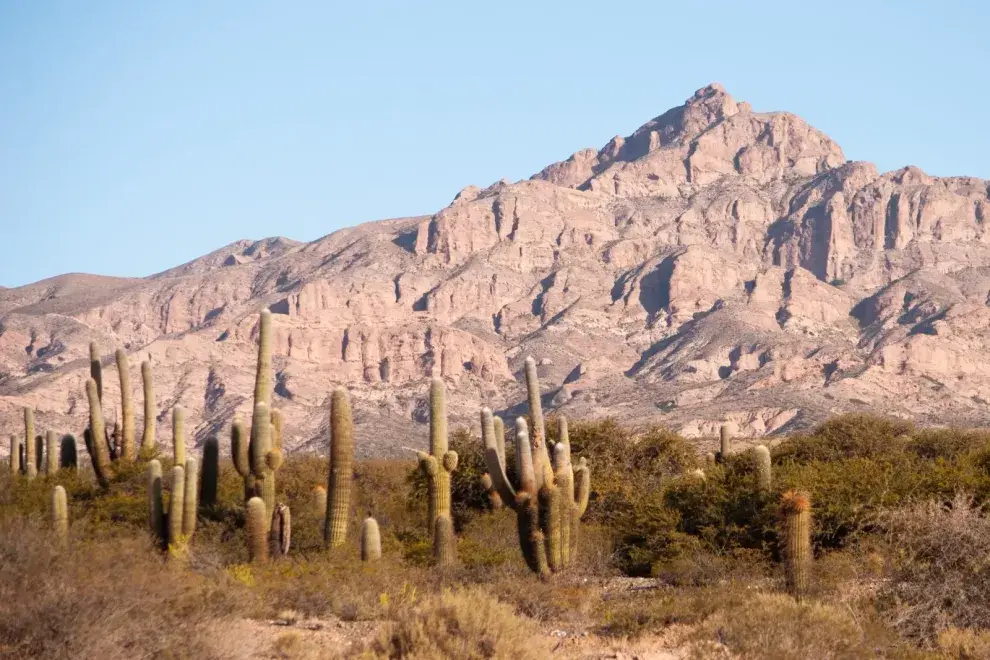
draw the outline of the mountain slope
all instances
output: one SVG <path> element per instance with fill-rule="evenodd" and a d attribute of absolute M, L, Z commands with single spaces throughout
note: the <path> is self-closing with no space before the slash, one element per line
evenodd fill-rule
<path fill-rule="evenodd" d="M 799 427 L 840 411 L 876 409 L 925 421 L 979 423 L 990 399 L 985 328 L 990 324 L 990 238 L 983 231 L 990 212 L 988 182 L 967 178 L 935 178 L 913 167 L 882 174 L 870 163 L 847 162 L 838 145 L 793 114 L 756 112 L 712 84 L 625 138 L 615 138 L 600 150 L 583 150 L 524 181 L 462 190 L 450 205 L 431 216 L 365 223 L 304 244 L 279 238 L 235 243 L 200 259 L 140 281 L 73 275 L 0 292 L 0 432 L 19 432 L 19 405 L 36 406 L 40 427 L 79 431 L 84 425 L 88 341 L 97 340 L 109 356 L 118 344 L 132 352 L 133 382 L 142 358 L 154 363 L 162 434 L 168 433 L 169 408 L 180 400 L 196 425 L 195 442 L 225 431 L 235 410 L 247 415 L 254 371 L 257 310 L 268 306 L 275 314 L 276 404 L 286 412 L 290 447 L 324 446 L 328 397 L 335 383 L 352 389 L 362 452 L 379 455 L 424 442 L 426 378 L 433 373 L 448 380 L 451 413 L 470 424 L 482 404 L 513 415 L 522 396 L 520 372 L 526 354 L 539 358 L 547 405 L 574 416 L 616 415 L 627 421 L 664 421 L 690 435 L 708 434 L 727 418 L 749 436 Z M 120 399 L 113 384 L 107 386 L 108 407 Z M 104 381 L 116 383 L 111 367 Z"/>

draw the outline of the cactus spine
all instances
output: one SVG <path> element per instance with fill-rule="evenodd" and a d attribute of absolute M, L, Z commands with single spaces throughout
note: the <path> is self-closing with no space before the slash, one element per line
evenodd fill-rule
<path fill-rule="evenodd" d="M 102 402 L 103 387 L 101 357 L 99 348 L 95 341 L 89 344 L 90 364 L 90 369 L 91 379 L 95 380 L 97 391 L 97 398 Z"/>
<path fill-rule="evenodd" d="M 719 450 L 715 456 L 717 462 L 724 463 L 731 452 L 732 428 L 730 424 L 727 423 L 720 426 L 720 445 Z"/>
<path fill-rule="evenodd" d="M 269 456 L 277 452 L 279 464 L 281 460 L 281 452 L 272 449 L 271 436 L 271 420 L 269 408 L 266 403 L 260 402 L 255 407 L 252 422 L 250 449 L 256 494 L 261 498 L 266 507 L 266 520 L 270 519 L 275 507 L 275 471 L 270 465 Z"/>
<path fill-rule="evenodd" d="M 216 437 L 208 437 L 203 446 L 203 456 L 201 494 L 200 501 L 204 507 L 213 507 L 217 501 L 217 495 L 219 475 L 219 444 Z"/>
<path fill-rule="evenodd" d="M 21 469 L 21 461 L 20 457 L 21 453 L 21 445 L 19 439 L 14 435 L 10 435 L 10 474 L 12 477 L 18 475 Z"/>
<path fill-rule="evenodd" d="M 270 310 L 265 309 L 260 312 L 259 319 L 259 339 L 254 398 L 254 405 L 264 403 L 271 406 L 272 381 L 271 315 Z"/>
<path fill-rule="evenodd" d="M 46 475 L 53 476 L 59 471 L 59 439 L 57 434 L 53 429 L 46 432 L 46 444 L 47 444 L 45 457 L 46 461 Z"/>
<path fill-rule="evenodd" d="M 452 563 L 455 549 L 451 519 L 451 473 L 456 470 L 458 459 L 456 452 L 448 450 L 448 442 L 445 388 L 442 379 L 434 377 L 431 381 L 430 396 L 430 453 L 418 452 L 420 467 L 427 476 L 429 485 L 429 504 L 428 519 L 430 528 L 434 535 L 434 557 L 438 564 L 445 565 Z M 446 517 L 447 522 L 439 523 L 440 517 Z M 450 538 L 440 536 L 448 534 L 448 525 Z"/>
<path fill-rule="evenodd" d="M 60 547 L 66 547 L 68 543 L 68 508 L 66 491 L 62 485 L 59 485 L 54 488 L 52 496 L 52 516 L 53 526 L 57 541 Z"/>
<path fill-rule="evenodd" d="M 115 359 L 118 372 L 121 392 L 122 433 L 120 446 L 118 448 L 119 457 L 123 460 L 133 460 L 135 456 L 135 436 L 134 419 L 133 396 L 130 379 L 129 364 L 125 349 L 118 348 L 115 352 Z"/>
<path fill-rule="evenodd" d="M 353 475 L 354 439 L 353 434 L 353 423 L 347 390 L 338 386 L 333 392 L 331 400 L 331 427 L 330 472 L 328 486 L 328 496 L 324 528 L 324 543 L 333 548 L 340 546 L 346 541 Z"/>
<path fill-rule="evenodd" d="M 253 497 L 248 500 L 246 508 L 246 537 L 249 559 L 253 563 L 259 563 L 266 562 L 268 558 L 268 529 L 265 503 L 260 497 Z"/>
<path fill-rule="evenodd" d="M 756 484 L 759 491 L 766 493 L 770 491 L 772 480 L 772 468 L 770 450 L 764 445 L 759 445 L 754 449 L 756 460 Z"/>
<path fill-rule="evenodd" d="M 590 491 L 590 471 L 583 457 L 576 468 L 572 465 L 566 419 L 560 418 L 558 422 L 558 442 L 554 449 L 554 471 L 547 470 L 542 487 L 537 488 L 534 459 L 537 449 L 531 445 L 525 419 L 519 417 L 516 422 L 516 464 L 519 476 L 518 486 L 514 487 L 506 477 L 504 456 L 500 456 L 500 444 L 496 436 L 494 419 L 489 408 L 483 408 L 482 413 L 482 438 L 485 445 L 485 460 L 494 488 L 502 499 L 516 511 L 520 546 L 525 560 L 530 569 L 541 575 L 558 572 L 574 561 L 580 520 L 587 508 Z"/>
<path fill-rule="evenodd" d="M 185 418 L 185 411 L 182 406 L 176 405 L 173 409 L 173 456 L 175 465 L 184 465 L 186 460 L 185 453 L 185 443 L 186 439 L 184 426 Z"/>
<path fill-rule="evenodd" d="M 784 536 L 784 556 L 786 585 L 789 592 L 796 600 L 801 601 L 807 593 L 810 579 L 811 551 L 811 508 L 808 494 L 791 490 L 782 495 L 781 508 Z"/>
<path fill-rule="evenodd" d="M 25 432 L 25 466 L 24 464 L 25 476 L 29 479 L 34 478 L 37 474 L 37 446 L 35 432 L 34 410 L 28 406 L 23 409 Z"/>
<path fill-rule="evenodd" d="M 381 559 L 381 544 L 379 524 L 373 517 L 369 517 L 364 520 L 362 527 L 361 542 L 361 560 L 364 562 L 372 562 Z"/>
<path fill-rule="evenodd" d="M 289 553 L 291 542 L 291 514 L 290 509 L 286 504 L 278 503 L 275 508 L 271 523 L 270 535 L 274 542 L 275 551 L 278 556 L 285 556 Z"/>
<path fill-rule="evenodd" d="M 59 460 L 61 469 L 76 469 L 78 466 L 76 439 L 73 435 L 67 434 L 61 438 L 60 445 Z"/>
<path fill-rule="evenodd" d="M 88 431 L 89 439 L 87 446 L 90 452 L 95 474 L 100 485 L 104 488 L 109 488 L 110 468 L 109 450 L 104 441 L 105 435 L 105 429 L 103 415 L 96 381 L 91 377 L 86 384 L 86 391 L 89 404 L 90 420 Z"/>
<path fill-rule="evenodd" d="M 155 459 L 148 462 L 148 501 L 149 527 L 154 538 L 164 545 L 167 533 L 164 524 L 164 518 L 162 494 L 162 467 L 159 461 Z"/>
<path fill-rule="evenodd" d="M 151 366 L 150 361 L 142 361 L 141 367 L 144 401 L 144 427 L 141 446 L 143 454 L 150 455 L 157 445 L 156 433 L 157 429 L 156 406 Z"/>
<path fill-rule="evenodd" d="M 185 464 L 182 521 L 182 535 L 188 540 L 194 533 L 196 528 L 198 503 L 198 465 L 195 458 L 189 457 Z"/>
<path fill-rule="evenodd" d="M 242 476 L 244 484 L 244 498 L 245 504 L 254 494 L 254 478 L 251 467 L 252 463 L 249 438 L 242 418 L 235 417 L 231 430 L 231 456 L 236 470 Z"/>
<path fill-rule="evenodd" d="M 536 360 L 530 356 L 525 359 L 525 376 L 531 421 L 533 426 L 530 441 L 532 446 L 534 473 L 538 490 L 543 486 L 550 464 L 550 460 L 546 444 L 546 432 L 543 416 Z"/>

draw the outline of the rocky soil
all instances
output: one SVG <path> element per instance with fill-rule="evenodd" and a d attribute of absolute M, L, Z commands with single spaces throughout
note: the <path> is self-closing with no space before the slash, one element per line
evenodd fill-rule
<path fill-rule="evenodd" d="M 550 165 L 529 180 L 466 188 L 434 215 L 365 223 L 305 244 L 282 238 L 238 242 L 169 271 L 139 280 L 71 274 L 0 292 L 0 433 L 21 433 L 20 406 L 36 407 L 39 427 L 79 433 L 85 425 L 88 342 L 104 346 L 107 406 L 120 406 L 111 352 L 119 345 L 130 351 L 135 388 L 140 360 L 150 359 L 155 371 L 161 440 L 168 438 L 171 406 L 186 405 L 196 444 L 226 430 L 235 412 L 247 414 L 253 388 L 257 312 L 265 306 L 274 312 L 277 405 L 286 412 L 288 447 L 321 449 L 327 436 L 329 392 L 340 382 L 351 388 L 362 455 L 394 455 L 402 445 L 424 445 L 428 376 L 446 378 L 452 416 L 474 425 L 481 404 L 514 415 L 523 399 L 521 371 L 526 354 L 539 358 L 546 406 L 576 417 L 612 415 L 631 423 L 663 422 L 690 436 L 708 436 L 726 419 L 751 437 L 797 429 L 841 411 L 877 410 L 932 424 L 981 424 L 990 398 L 990 251 L 988 182 L 972 178 L 933 178 L 913 166 L 881 174 L 871 163 L 847 161 L 837 144 L 793 114 L 756 112 L 714 83 L 632 133 Z"/>

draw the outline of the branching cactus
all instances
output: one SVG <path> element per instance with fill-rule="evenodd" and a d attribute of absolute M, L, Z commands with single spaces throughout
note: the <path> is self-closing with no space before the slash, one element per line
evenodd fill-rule
<path fill-rule="evenodd" d="M 89 438 L 86 446 L 90 452 L 95 474 L 100 485 L 105 489 L 109 487 L 110 471 L 110 464 L 109 449 L 104 441 L 106 435 L 103 415 L 96 381 L 90 377 L 86 384 L 86 389 L 89 406 L 89 427 L 87 431 Z"/>
<path fill-rule="evenodd" d="M 163 547 L 166 545 L 167 533 L 165 526 L 163 506 L 162 467 L 159 460 L 155 459 L 148 462 L 148 505 L 149 529 L 153 536 Z"/>
<path fill-rule="evenodd" d="M 252 423 L 250 446 L 251 464 L 254 477 L 255 491 L 265 504 L 266 508 L 266 519 L 270 519 L 275 507 L 276 481 L 276 471 L 281 466 L 282 458 L 281 450 L 272 447 L 271 417 L 268 405 L 262 402 L 255 406 Z"/>
<path fill-rule="evenodd" d="M 349 518 L 353 473 L 354 447 L 353 422 L 347 389 L 337 386 L 331 396 L 331 432 L 330 465 L 327 506 L 324 527 L 324 543 L 332 548 L 338 547 L 346 541 Z"/>
<path fill-rule="evenodd" d="M 217 438 L 211 436 L 204 442 L 203 455 L 201 494 L 200 501 L 204 507 L 212 507 L 216 505 L 219 479 L 219 444 Z"/>
<path fill-rule="evenodd" d="M 21 451 L 21 444 L 16 435 L 10 435 L 10 474 L 12 477 L 18 475 L 21 470 L 21 463 L 20 459 Z"/>
<path fill-rule="evenodd" d="M 290 508 L 286 505 L 281 503 L 277 503 L 271 521 L 270 534 L 276 556 L 284 556 L 288 555 L 291 544 L 291 515 Z"/>
<path fill-rule="evenodd" d="M 231 430 L 231 454 L 233 463 L 237 472 L 243 477 L 244 489 L 244 499 L 245 503 L 254 496 L 255 482 L 252 469 L 251 448 L 247 430 L 243 420 L 239 417 L 235 417 Z"/>
<path fill-rule="evenodd" d="M 532 457 L 537 489 L 541 488 L 550 470 L 550 459 L 546 441 L 546 433 L 542 409 L 540 387 L 538 378 L 536 360 L 530 356 L 525 359 L 525 375 L 528 403 L 533 427 L 530 440 L 532 447 Z"/>
<path fill-rule="evenodd" d="M 176 405 L 173 409 L 173 449 L 174 465 L 184 465 L 186 460 L 185 453 L 186 444 L 185 425 L 185 410 L 181 405 Z"/>
<path fill-rule="evenodd" d="M 115 359 L 118 372 L 121 392 L 121 408 L 122 418 L 121 443 L 118 450 L 120 458 L 125 461 L 135 459 L 135 438 L 133 396 L 130 379 L 129 366 L 127 355 L 124 349 L 118 348 L 115 352 Z"/>
<path fill-rule="evenodd" d="M 102 402 L 103 386 L 101 358 L 99 347 L 96 342 L 89 343 L 90 369 L 91 378 L 95 381 L 97 389 L 97 398 Z"/>
<path fill-rule="evenodd" d="M 379 525 L 374 518 L 369 517 L 364 520 L 362 527 L 361 544 L 361 560 L 364 562 L 373 562 L 381 559 L 381 542 Z"/>
<path fill-rule="evenodd" d="M 45 454 L 46 472 L 47 476 L 53 476 L 59 471 L 59 440 L 58 435 L 53 429 L 46 432 L 46 450 Z"/>
<path fill-rule="evenodd" d="M 434 555 L 437 562 L 449 560 L 451 543 L 438 543 L 438 537 L 442 526 L 437 524 L 441 515 L 451 519 L 451 473 L 456 470 L 458 459 L 456 452 L 448 450 L 448 439 L 445 388 L 442 379 L 434 377 L 431 382 L 430 397 L 430 453 L 418 452 L 420 466 L 428 478 L 429 503 L 428 520 L 430 528 L 434 535 Z M 444 557 L 439 556 L 442 549 Z"/>
<path fill-rule="evenodd" d="M 247 501 L 246 512 L 246 537 L 249 559 L 250 563 L 262 563 L 267 561 L 269 556 L 268 537 L 269 527 L 265 504 L 261 498 L 253 497 Z"/>
<path fill-rule="evenodd" d="M 782 495 L 780 510 L 782 521 L 784 541 L 784 557 L 786 585 L 789 592 L 799 602 L 806 596 L 809 587 L 811 560 L 811 507 L 808 495 L 804 492 L 791 490 Z"/>
<path fill-rule="evenodd" d="M 765 445 L 758 445 L 754 450 L 756 461 L 756 484 L 757 488 L 760 492 L 767 493 L 770 491 L 772 483 L 772 467 L 770 451 Z"/>
<path fill-rule="evenodd" d="M 141 367 L 144 402 L 144 426 L 141 449 L 143 454 L 147 456 L 152 455 L 157 445 L 157 409 L 150 361 L 142 361 Z"/>
<path fill-rule="evenodd" d="M 57 541 L 60 547 L 66 547 L 68 543 L 68 508 L 67 497 L 65 489 L 61 484 L 54 488 L 52 496 L 52 516 L 53 526 Z"/>
<path fill-rule="evenodd" d="M 33 479 L 37 474 L 37 443 L 36 443 L 34 410 L 28 406 L 23 409 L 25 432 L 25 476 L 29 479 Z"/>
<path fill-rule="evenodd" d="M 566 419 L 560 417 L 558 434 L 559 440 L 554 450 L 554 466 L 546 465 L 543 486 L 538 488 L 535 470 L 534 457 L 538 450 L 531 444 L 525 419 L 518 418 L 516 424 L 516 465 L 520 480 L 515 488 L 509 481 L 505 469 L 504 445 L 496 439 L 494 419 L 490 409 L 484 408 L 481 413 L 483 441 L 485 445 L 486 464 L 495 488 L 504 502 L 508 503 L 516 512 L 520 544 L 524 558 L 530 569 L 542 576 L 563 570 L 576 556 L 579 522 L 587 508 L 590 490 L 590 471 L 583 458 L 576 468 L 572 465 Z"/>
<path fill-rule="evenodd" d="M 72 434 L 67 434 L 61 438 L 60 445 L 59 460 L 61 469 L 77 469 L 78 465 L 77 446 L 76 439 Z"/>

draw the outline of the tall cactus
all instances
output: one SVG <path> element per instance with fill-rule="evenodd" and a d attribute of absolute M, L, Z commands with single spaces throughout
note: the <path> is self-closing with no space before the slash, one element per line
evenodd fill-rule
<path fill-rule="evenodd" d="M 35 439 L 35 428 L 34 409 L 25 406 L 23 410 L 25 430 L 25 476 L 29 479 L 34 478 L 37 474 L 37 445 Z"/>
<path fill-rule="evenodd" d="M 550 460 L 546 442 L 547 439 L 542 409 L 540 388 L 537 371 L 537 365 L 535 359 L 530 356 L 525 359 L 525 375 L 528 403 L 533 427 L 530 440 L 532 447 L 534 471 L 537 489 L 542 488 L 550 467 Z"/>
<path fill-rule="evenodd" d="M 96 342 L 89 342 L 90 370 L 91 378 L 95 381 L 97 389 L 97 398 L 102 402 L 103 389 L 102 368 L 100 351 Z"/>
<path fill-rule="evenodd" d="M 765 493 L 769 492 L 771 488 L 772 478 L 772 467 L 770 451 L 765 445 L 758 445 L 754 450 L 756 461 L 756 486 L 759 491 Z"/>
<path fill-rule="evenodd" d="M 173 407 L 173 449 L 174 465 L 184 465 L 186 460 L 185 453 L 186 444 L 185 425 L 185 410 L 180 404 Z"/>
<path fill-rule="evenodd" d="M 271 435 L 271 420 L 269 407 L 266 403 L 260 402 L 255 406 L 252 422 L 250 448 L 256 494 L 262 499 L 266 507 L 266 520 L 274 512 L 276 488 L 275 473 L 281 462 L 281 454 L 280 450 L 272 448 Z"/>
<path fill-rule="evenodd" d="M 59 546 L 64 548 L 68 542 L 68 510 L 67 497 L 65 489 L 62 485 L 57 485 L 54 489 L 52 495 L 52 515 L 53 527 Z"/>
<path fill-rule="evenodd" d="M 20 473 L 21 467 L 20 455 L 21 453 L 21 445 L 19 440 L 16 435 L 10 435 L 10 476 L 16 476 Z"/>
<path fill-rule="evenodd" d="M 188 457 L 184 467 L 184 488 L 182 518 L 182 535 L 188 540 L 194 533 L 196 528 L 198 505 L 198 465 L 195 458 Z"/>
<path fill-rule="evenodd" d="M 282 503 L 277 503 L 271 521 L 270 536 L 274 543 L 275 552 L 279 556 L 285 556 L 289 554 L 291 543 L 291 514 L 289 506 Z"/>
<path fill-rule="evenodd" d="M 558 422 L 558 442 L 554 449 L 554 465 L 552 471 L 548 469 L 542 487 L 537 487 L 534 459 L 538 450 L 531 444 L 525 419 L 517 418 L 516 445 L 516 465 L 520 481 L 515 488 L 506 477 L 504 451 L 496 437 L 494 419 L 490 409 L 484 408 L 481 413 L 482 429 L 486 464 L 495 489 L 503 501 L 507 503 L 516 511 L 520 546 L 527 565 L 535 572 L 542 575 L 560 571 L 574 561 L 580 520 L 587 508 L 590 490 L 590 471 L 583 457 L 576 468 L 572 465 L 566 419 L 561 417 Z"/>
<path fill-rule="evenodd" d="M 246 512 L 246 537 L 249 559 L 251 563 L 262 563 L 267 561 L 269 552 L 268 541 L 268 522 L 264 500 L 258 497 L 253 497 L 247 501 Z"/>
<path fill-rule="evenodd" d="M 361 560 L 364 562 L 371 562 L 379 560 L 382 554 L 381 547 L 380 529 L 376 520 L 371 517 L 367 517 L 362 524 L 361 545 Z"/>
<path fill-rule="evenodd" d="M 59 461 L 61 469 L 77 469 L 78 465 L 77 447 L 76 438 L 71 434 L 67 434 L 61 438 L 60 444 Z"/>
<path fill-rule="evenodd" d="M 259 313 L 259 328 L 258 351 L 254 398 L 254 405 L 261 403 L 271 406 L 272 384 L 272 359 L 271 312 L 267 308 Z"/>
<path fill-rule="evenodd" d="M 46 434 L 46 475 L 53 476 L 59 471 L 59 441 L 58 434 L 53 430 L 48 430 Z"/>
<path fill-rule="evenodd" d="M 119 449 L 119 455 L 122 460 L 133 460 L 135 456 L 135 437 L 133 395 L 130 379 L 129 364 L 126 351 L 119 347 L 115 352 L 115 360 L 118 372 L 121 392 L 122 431 L 121 440 L 121 445 Z"/>
<path fill-rule="evenodd" d="M 141 366 L 144 402 L 144 427 L 141 448 L 142 453 L 147 456 L 152 455 L 157 445 L 157 408 L 155 398 L 153 378 L 150 361 L 142 361 Z"/>
<path fill-rule="evenodd" d="M 236 470 L 243 478 L 244 488 L 244 498 L 245 504 L 254 494 L 255 484 L 252 469 L 251 448 L 248 433 L 243 420 L 239 417 L 235 417 L 232 423 L 231 432 L 231 452 L 232 460 Z"/>
<path fill-rule="evenodd" d="M 354 445 L 353 423 L 348 393 L 344 387 L 336 387 L 331 398 L 331 428 L 330 471 L 328 483 L 328 496 L 324 527 L 324 543 L 332 548 L 338 547 L 346 541 L 349 519 L 351 494 L 353 477 Z"/>
<path fill-rule="evenodd" d="M 200 501 L 204 507 L 212 507 L 216 505 L 219 479 L 219 444 L 216 437 L 210 436 L 204 443 L 203 447 L 201 496 Z"/>
<path fill-rule="evenodd" d="M 786 585 L 790 594 L 799 601 L 805 597 L 808 591 L 810 576 L 811 556 L 811 507 L 808 495 L 804 492 L 791 490 L 783 494 L 780 509 L 782 518 L 784 541 L 784 556 Z"/>
<path fill-rule="evenodd" d="M 430 396 L 430 452 L 417 452 L 421 468 L 428 478 L 429 504 L 428 519 L 430 528 L 434 535 L 434 557 L 438 564 L 452 563 L 455 550 L 452 524 L 449 525 L 450 540 L 439 536 L 448 533 L 447 527 L 451 520 L 451 474 L 456 470 L 458 459 L 457 453 L 448 449 L 448 439 L 445 388 L 442 379 L 434 377 L 431 381 Z M 446 517 L 447 523 L 438 522 L 441 517 Z"/>
<path fill-rule="evenodd" d="M 35 466 L 36 474 L 42 473 L 45 467 L 45 438 L 40 434 L 35 435 Z"/>
<path fill-rule="evenodd" d="M 105 442 L 105 427 L 98 389 L 96 381 L 91 378 L 87 380 L 86 387 L 90 415 L 88 432 L 89 438 L 87 445 L 90 452 L 95 474 L 100 485 L 104 488 L 109 488 L 110 468 L 109 450 Z"/>
<path fill-rule="evenodd" d="M 162 474 L 162 465 L 156 458 L 148 462 L 148 516 L 149 528 L 153 536 L 165 547 L 167 538 L 167 531 L 164 525 Z"/>

